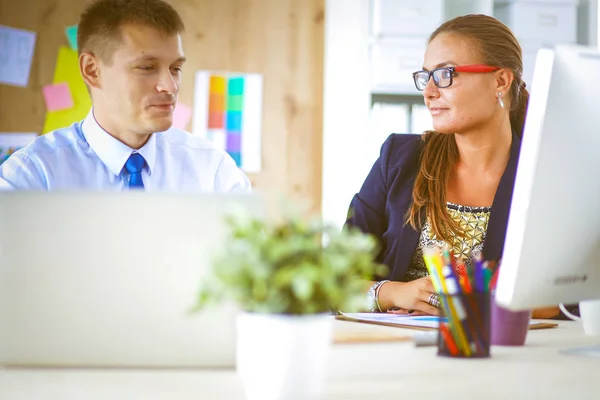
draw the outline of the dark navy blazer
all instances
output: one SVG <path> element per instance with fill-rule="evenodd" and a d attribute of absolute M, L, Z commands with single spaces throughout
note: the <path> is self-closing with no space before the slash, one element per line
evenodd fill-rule
<path fill-rule="evenodd" d="M 420 233 L 406 223 L 406 215 L 412 201 L 412 193 L 416 176 L 420 165 L 420 157 L 424 143 L 420 135 L 410 134 L 391 134 L 382 146 L 380 156 L 372 168 L 362 187 L 352 200 L 346 225 L 357 227 L 364 232 L 372 234 L 379 240 L 382 249 L 377 259 L 389 267 L 389 276 L 376 278 L 403 281 L 406 273 L 418 244 Z M 499 183 L 491 209 L 483 252 L 484 259 L 497 260 L 501 258 L 504 245 L 510 207 L 521 141 L 518 136 L 513 134 L 509 161 Z"/>

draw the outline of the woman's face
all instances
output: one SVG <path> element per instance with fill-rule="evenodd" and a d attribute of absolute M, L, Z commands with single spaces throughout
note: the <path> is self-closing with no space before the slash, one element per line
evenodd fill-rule
<path fill-rule="evenodd" d="M 452 84 L 446 88 L 437 88 L 432 77 L 423 91 L 424 101 L 432 116 L 434 130 L 445 133 L 463 133 L 487 125 L 498 110 L 496 72 L 483 73 L 456 72 L 452 78 Z M 478 48 L 473 41 L 459 35 L 442 33 L 437 36 L 429 43 L 424 58 L 423 69 L 429 71 L 442 67 L 446 67 L 481 64 L 482 60 L 478 53 Z"/>

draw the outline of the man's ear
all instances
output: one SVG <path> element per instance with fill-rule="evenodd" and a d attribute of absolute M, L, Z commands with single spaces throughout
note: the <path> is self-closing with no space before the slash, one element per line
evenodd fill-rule
<path fill-rule="evenodd" d="M 506 95 L 510 90 L 512 83 L 514 79 L 514 75 L 512 71 L 508 68 L 504 68 L 496 72 L 496 92 L 501 92 Z"/>
<path fill-rule="evenodd" d="M 99 61 L 95 55 L 91 53 L 84 52 L 80 55 L 79 59 L 79 63 L 80 71 L 84 80 L 88 87 L 93 88 L 99 88 L 101 85 L 100 76 Z"/>

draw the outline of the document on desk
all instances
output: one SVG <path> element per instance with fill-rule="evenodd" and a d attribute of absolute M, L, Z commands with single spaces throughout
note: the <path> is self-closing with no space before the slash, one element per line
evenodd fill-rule
<path fill-rule="evenodd" d="M 379 313 L 342 313 L 336 317 L 342 320 L 367 323 L 413 329 L 428 330 L 437 329 L 441 317 L 433 316 L 413 316 L 405 314 Z M 554 323 L 550 323 L 531 320 L 529 326 L 529 330 L 538 329 L 555 328 L 558 324 Z"/>
<path fill-rule="evenodd" d="M 371 323 L 375 324 L 400 327 L 418 329 L 437 329 L 440 321 L 440 317 L 434 316 L 414 316 L 403 314 L 381 313 L 342 313 L 337 319 L 360 322 Z"/>

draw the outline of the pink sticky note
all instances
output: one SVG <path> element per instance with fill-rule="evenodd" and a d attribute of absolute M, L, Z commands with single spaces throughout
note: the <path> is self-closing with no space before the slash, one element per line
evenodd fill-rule
<path fill-rule="evenodd" d="M 56 84 L 45 85 L 42 89 L 47 109 L 47 111 L 57 111 L 72 108 L 74 104 L 69 87 L 67 83 L 60 83 Z"/>
<path fill-rule="evenodd" d="M 182 103 L 178 102 L 173 113 L 173 127 L 180 129 L 185 130 L 187 127 L 192 115 L 192 109 L 188 106 Z"/>

